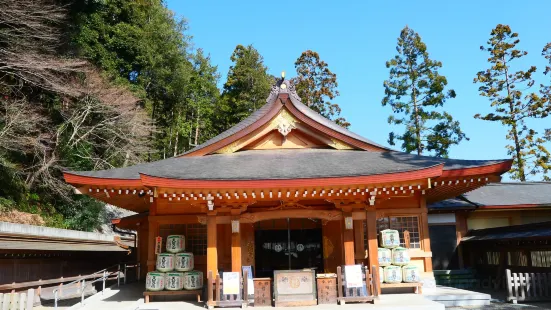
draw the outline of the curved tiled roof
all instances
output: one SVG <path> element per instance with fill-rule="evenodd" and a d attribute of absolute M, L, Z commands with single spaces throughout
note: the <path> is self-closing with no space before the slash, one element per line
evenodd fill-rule
<path fill-rule="evenodd" d="M 238 152 L 231 154 L 215 154 L 207 156 L 189 157 L 178 157 L 122 168 L 98 171 L 76 172 L 69 172 L 72 174 L 97 178 L 128 179 L 139 179 L 141 174 L 152 176 L 175 179 L 198 180 L 247 180 L 296 179 L 375 175 L 411 171 L 417 170 L 444 164 L 444 170 L 462 169 L 495 164 L 503 161 L 484 160 L 480 161 L 446 159 L 415 155 L 399 152 L 372 152 L 349 150 L 319 149 L 281 149 L 277 150 L 250 150 Z"/>
<path fill-rule="evenodd" d="M 461 209 L 464 203 L 468 202 L 475 206 L 481 207 L 490 206 L 509 206 L 528 205 L 551 206 L 551 182 L 505 182 L 501 183 L 492 183 L 462 195 L 459 199 L 452 199 L 446 200 L 427 206 L 432 209 Z"/>
<path fill-rule="evenodd" d="M 67 175 L 106 179 L 140 180 L 140 175 L 170 179 L 191 180 L 276 180 L 351 177 L 358 177 L 415 171 L 443 165 L 444 173 L 457 174 L 456 170 L 482 167 L 487 166 L 495 170 L 491 165 L 502 164 L 511 160 L 462 160 L 420 156 L 394 151 L 353 133 L 320 115 L 301 103 L 292 83 L 280 80 L 272 89 L 266 104 L 247 118 L 235 126 L 184 154 L 191 154 L 200 150 L 197 154 L 209 154 L 204 156 L 183 156 L 122 168 L 98 171 L 76 172 L 66 172 Z M 254 130 L 253 124 L 266 121 L 275 115 L 285 104 L 290 105 L 287 109 L 303 121 L 323 132 L 356 145 L 359 150 L 342 150 L 317 148 L 307 149 L 247 150 L 228 154 L 217 154 L 212 152 L 235 140 L 240 135 L 245 135 L 250 130 Z M 503 173 L 505 168 L 501 167 L 491 173 Z"/>

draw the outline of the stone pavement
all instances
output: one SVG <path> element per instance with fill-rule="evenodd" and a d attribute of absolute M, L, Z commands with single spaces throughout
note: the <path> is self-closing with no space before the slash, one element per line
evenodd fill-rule
<path fill-rule="evenodd" d="M 551 303 L 541 303 L 519 304 L 514 304 L 502 302 L 493 302 L 488 306 L 476 306 L 454 307 L 450 307 L 445 310 L 473 310 L 477 309 L 490 310 L 536 310 L 551 309 Z"/>
<path fill-rule="evenodd" d="M 175 310 L 187 309 L 192 310 L 205 309 L 203 303 L 199 303 L 179 301 L 163 301 L 151 302 L 145 305 L 143 297 L 144 284 L 140 282 L 126 285 L 118 288 L 116 286 L 106 289 L 104 296 L 100 293 L 85 300 L 85 305 L 78 309 L 87 310 Z M 444 305 L 424 299 L 422 295 L 410 294 L 386 294 L 381 296 L 379 301 L 375 305 L 357 304 L 347 304 L 343 306 L 333 305 L 324 305 L 308 307 L 299 307 L 302 309 L 308 308 L 310 310 L 328 310 L 347 309 L 352 310 L 356 309 L 389 310 L 444 310 Z M 44 310 L 53 310 L 53 307 L 43 307 Z"/>

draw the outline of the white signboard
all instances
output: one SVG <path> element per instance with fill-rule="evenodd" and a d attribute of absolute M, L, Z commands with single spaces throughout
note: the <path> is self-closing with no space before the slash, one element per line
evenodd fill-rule
<path fill-rule="evenodd" d="M 344 269 L 345 269 L 345 273 L 346 287 L 349 288 L 358 288 L 363 287 L 362 274 L 362 270 L 361 265 L 346 265 Z"/>
<path fill-rule="evenodd" d="M 223 272 L 223 294 L 225 295 L 236 294 L 240 294 L 240 281 L 239 272 Z"/>
<path fill-rule="evenodd" d="M 248 287 L 247 285 L 248 291 L 248 295 L 254 295 L 254 285 L 253 278 L 252 267 L 250 266 L 242 266 L 243 273 L 243 275 L 245 271 L 247 271 L 248 280 L 247 278 L 248 283 Z"/>

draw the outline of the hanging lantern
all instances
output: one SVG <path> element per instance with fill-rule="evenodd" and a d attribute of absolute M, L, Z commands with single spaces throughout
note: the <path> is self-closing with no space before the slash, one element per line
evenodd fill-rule
<path fill-rule="evenodd" d="M 231 221 L 232 233 L 239 233 L 239 228 L 240 224 L 239 220 L 233 220 Z"/>
<path fill-rule="evenodd" d="M 351 217 L 345 217 L 345 228 L 348 230 L 352 230 L 353 228 L 353 218 Z"/>

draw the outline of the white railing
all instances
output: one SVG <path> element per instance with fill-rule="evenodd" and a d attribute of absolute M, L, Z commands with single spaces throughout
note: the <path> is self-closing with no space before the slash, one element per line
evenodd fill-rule
<path fill-rule="evenodd" d="M 121 273 L 122 268 L 123 284 L 127 284 L 127 273 L 128 269 L 136 268 L 137 280 L 140 281 L 141 267 L 139 262 L 137 263 L 132 263 L 116 264 L 90 274 L 82 276 L 75 280 L 69 283 L 61 285 L 53 291 L 54 297 L 54 308 L 58 309 L 58 301 L 63 292 L 62 287 L 69 287 L 72 285 L 76 285 L 81 296 L 80 306 L 83 306 L 85 301 L 84 294 L 85 296 L 85 290 L 87 285 L 91 285 L 99 281 L 102 281 L 102 294 L 104 294 L 106 286 L 106 282 L 110 279 L 114 279 L 116 274 L 117 286 L 120 287 Z M 93 280 L 86 282 L 89 279 Z"/>

